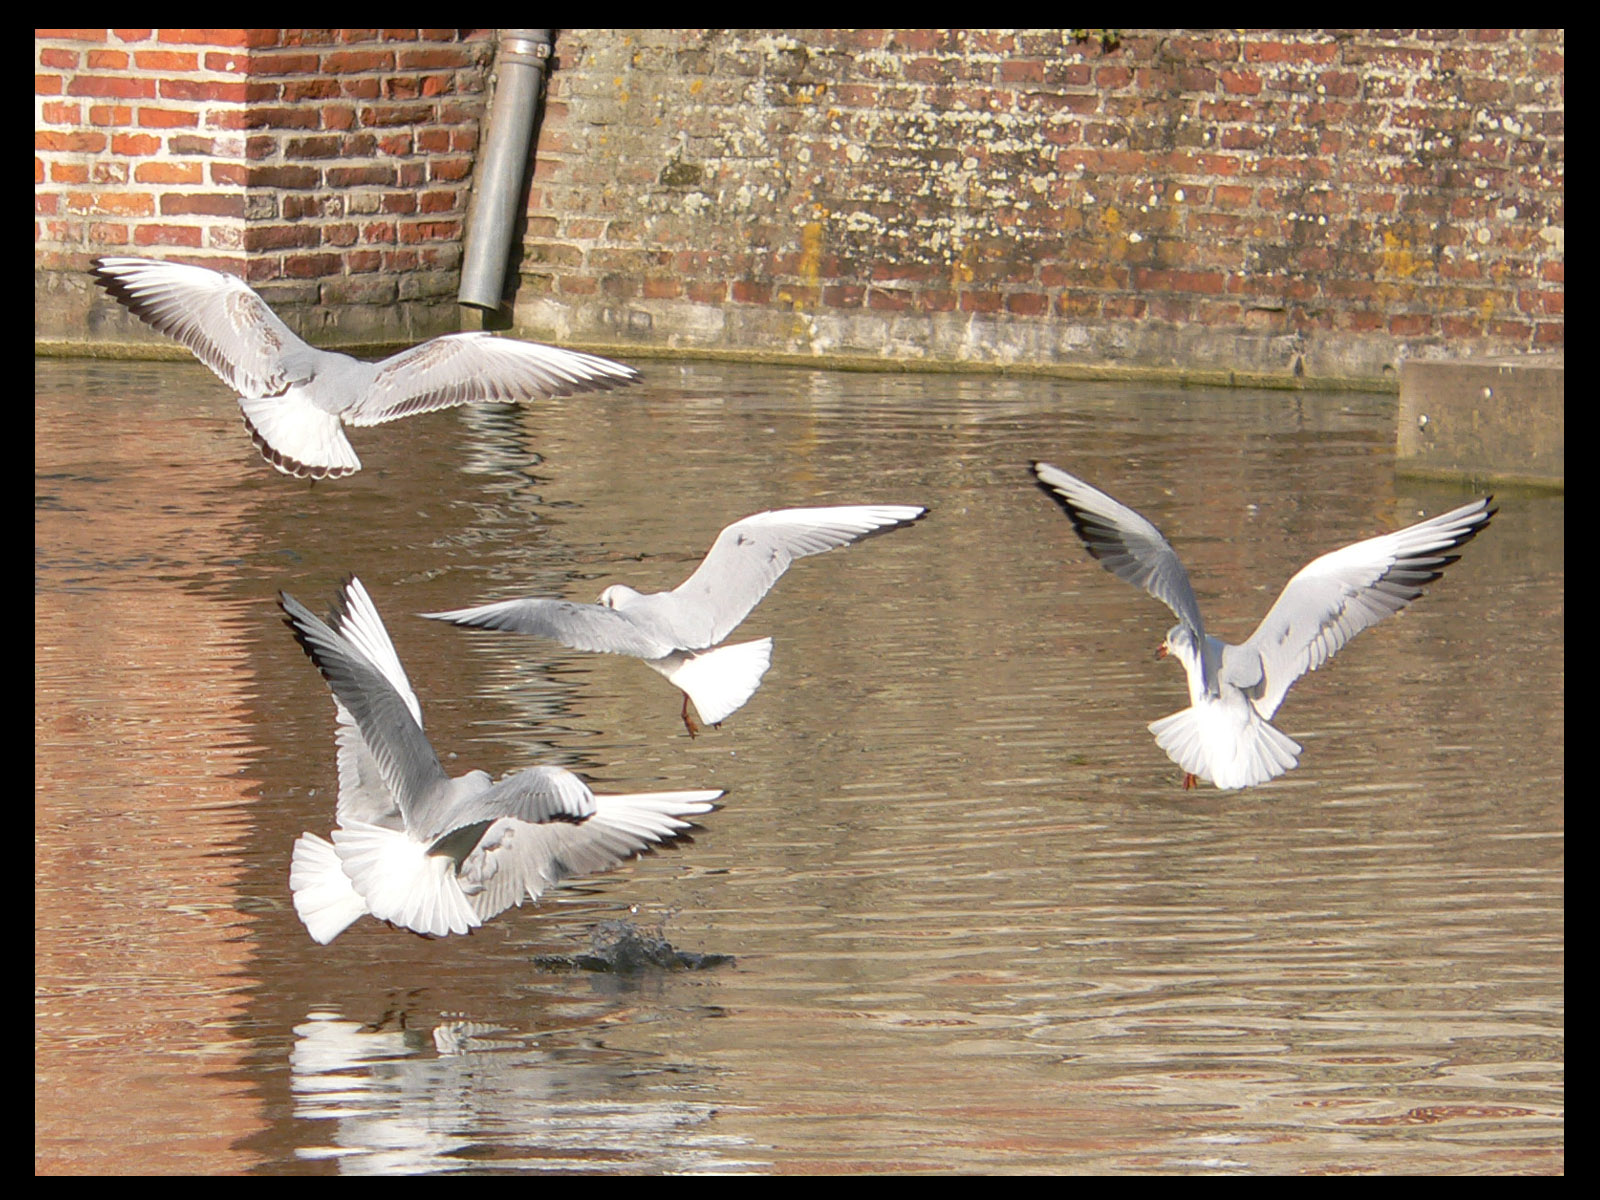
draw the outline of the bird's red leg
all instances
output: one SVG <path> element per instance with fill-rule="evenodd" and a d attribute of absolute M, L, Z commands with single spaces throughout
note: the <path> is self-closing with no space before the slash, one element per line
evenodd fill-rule
<path fill-rule="evenodd" d="M 1198 784 L 1196 775 L 1192 773 L 1186 772 L 1183 783 L 1183 788 L 1185 791 L 1197 788 Z"/>
<path fill-rule="evenodd" d="M 692 740 L 697 736 L 698 728 L 689 713 L 689 698 L 686 692 L 684 696 L 681 715 L 686 728 Z"/>

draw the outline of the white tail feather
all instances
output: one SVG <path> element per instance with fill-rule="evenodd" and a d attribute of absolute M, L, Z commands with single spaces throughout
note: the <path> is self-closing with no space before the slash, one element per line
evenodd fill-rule
<path fill-rule="evenodd" d="M 339 478 L 360 470 L 362 464 L 343 433 L 339 416 L 317 407 L 296 387 L 279 396 L 259 397 L 238 396 L 244 420 L 258 449 L 266 460 L 283 473 L 298 476 Z"/>
<path fill-rule="evenodd" d="M 368 908 L 345 873 L 333 843 L 308 833 L 296 839 L 292 857 L 290 883 L 295 909 L 314 940 L 321 944 L 328 944 L 356 920 L 368 912 Z"/>
<path fill-rule="evenodd" d="M 1232 706 L 1212 701 L 1206 701 L 1149 724 L 1158 744 L 1182 769 L 1227 791 L 1267 782 L 1295 767 L 1302 747 L 1262 718 L 1245 701 L 1242 716 Z"/>
<path fill-rule="evenodd" d="M 772 642 L 770 638 L 650 662 L 653 666 L 687 694 L 705 723 L 717 725 L 746 703 L 758 687 L 771 662 Z"/>
<path fill-rule="evenodd" d="M 453 860 L 443 855 L 428 855 L 426 847 L 407 834 L 352 819 L 333 831 L 332 839 L 345 872 L 373 915 L 417 932 L 438 936 L 448 933 L 462 933 L 482 923 L 461 889 Z"/>

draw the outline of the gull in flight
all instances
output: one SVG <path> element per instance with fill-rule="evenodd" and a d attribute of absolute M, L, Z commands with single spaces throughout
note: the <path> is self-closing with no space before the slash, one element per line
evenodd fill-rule
<path fill-rule="evenodd" d="M 328 621 L 320 620 L 291 595 L 280 593 L 279 602 L 297 639 L 325 679 L 334 695 L 339 793 L 331 841 L 306 832 L 294 842 L 290 880 L 295 909 L 315 941 L 325 944 L 366 913 L 424 935 L 464 933 L 513 905 L 534 899 L 566 877 L 605 870 L 690 828 L 687 818 L 712 811 L 720 789 L 597 796 L 578 776 L 562 768 L 538 765 L 494 782 L 480 769 L 450 779 L 422 729 L 420 706 L 376 608 L 358 578 L 349 578 Z"/>
<path fill-rule="evenodd" d="M 723 529 L 698 569 L 674 590 L 646 595 L 620 584 L 606 588 L 595 605 L 548 598 L 516 599 L 469 608 L 420 615 L 465 626 L 538 635 L 578 650 L 622 654 L 641 658 L 685 693 L 681 716 L 692 738 L 698 730 L 687 709 L 692 699 L 702 721 L 716 726 L 749 700 L 771 663 L 772 638 L 717 648 L 748 615 L 795 560 L 916 522 L 928 512 L 922 506 L 868 505 L 775 510 L 751 515 Z"/>
<path fill-rule="evenodd" d="M 370 426 L 418 413 L 478 402 L 507 403 L 609 389 L 636 381 L 636 370 L 600 357 L 479 332 L 451 334 L 426 341 L 374 364 L 312 347 L 291 331 L 253 290 L 237 277 L 199 267 L 127 257 L 98 258 L 92 273 L 101 286 L 147 325 L 185 345 L 237 394 L 246 428 L 262 456 L 282 473 L 319 479 L 347 476 L 362 468 L 340 425 Z"/>
<path fill-rule="evenodd" d="M 1224 790 L 1259 785 L 1294 768 L 1302 747 L 1269 723 L 1293 683 L 1308 671 L 1317 669 L 1357 634 L 1407 606 L 1460 555 L 1447 553 L 1469 542 L 1493 517 L 1492 495 L 1395 532 L 1352 544 L 1314 559 L 1291 579 L 1252 636 L 1240 646 L 1207 635 L 1189 578 L 1171 545 L 1149 520 L 1084 481 L 1046 462 L 1031 465 L 1037 484 L 1067 513 L 1079 538 L 1108 571 L 1165 603 L 1178 618 L 1157 654 L 1177 658 L 1187 673 L 1191 707 L 1148 725 L 1159 746 L 1185 771 L 1185 789 L 1201 778 Z"/>

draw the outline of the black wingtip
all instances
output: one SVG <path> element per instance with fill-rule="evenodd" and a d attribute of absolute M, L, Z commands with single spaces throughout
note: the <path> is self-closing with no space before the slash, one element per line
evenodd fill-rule
<path fill-rule="evenodd" d="M 126 280 L 111 270 L 108 265 L 108 258 L 102 257 L 94 260 L 90 274 L 97 284 L 118 302 L 139 316 L 135 299 Z"/>
<path fill-rule="evenodd" d="M 308 659 L 321 670 L 321 666 L 316 649 L 310 639 L 310 632 L 305 621 L 318 621 L 314 614 L 299 600 L 285 591 L 280 590 L 278 594 L 278 604 L 284 615 L 284 623 L 288 627 Z"/>
<path fill-rule="evenodd" d="M 349 594 L 351 585 L 356 581 L 356 575 L 352 572 L 346 572 L 341 579 L 329 614 L 328 623 L 333 629 L 341 628 L 350 610 Z"/>

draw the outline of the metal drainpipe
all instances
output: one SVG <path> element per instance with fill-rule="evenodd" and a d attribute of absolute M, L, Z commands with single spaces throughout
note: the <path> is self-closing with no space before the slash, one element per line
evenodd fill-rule
<path fill-rule="evenodd" d="M 501 307 L 504 281 L 544 78 L 553 43 L 552 29 L 505 29 L 500 31 L 497 66 L 498 78 L 490 121 L 476 177 L 458 298 L 459 303 L 497 312 Z"/>

